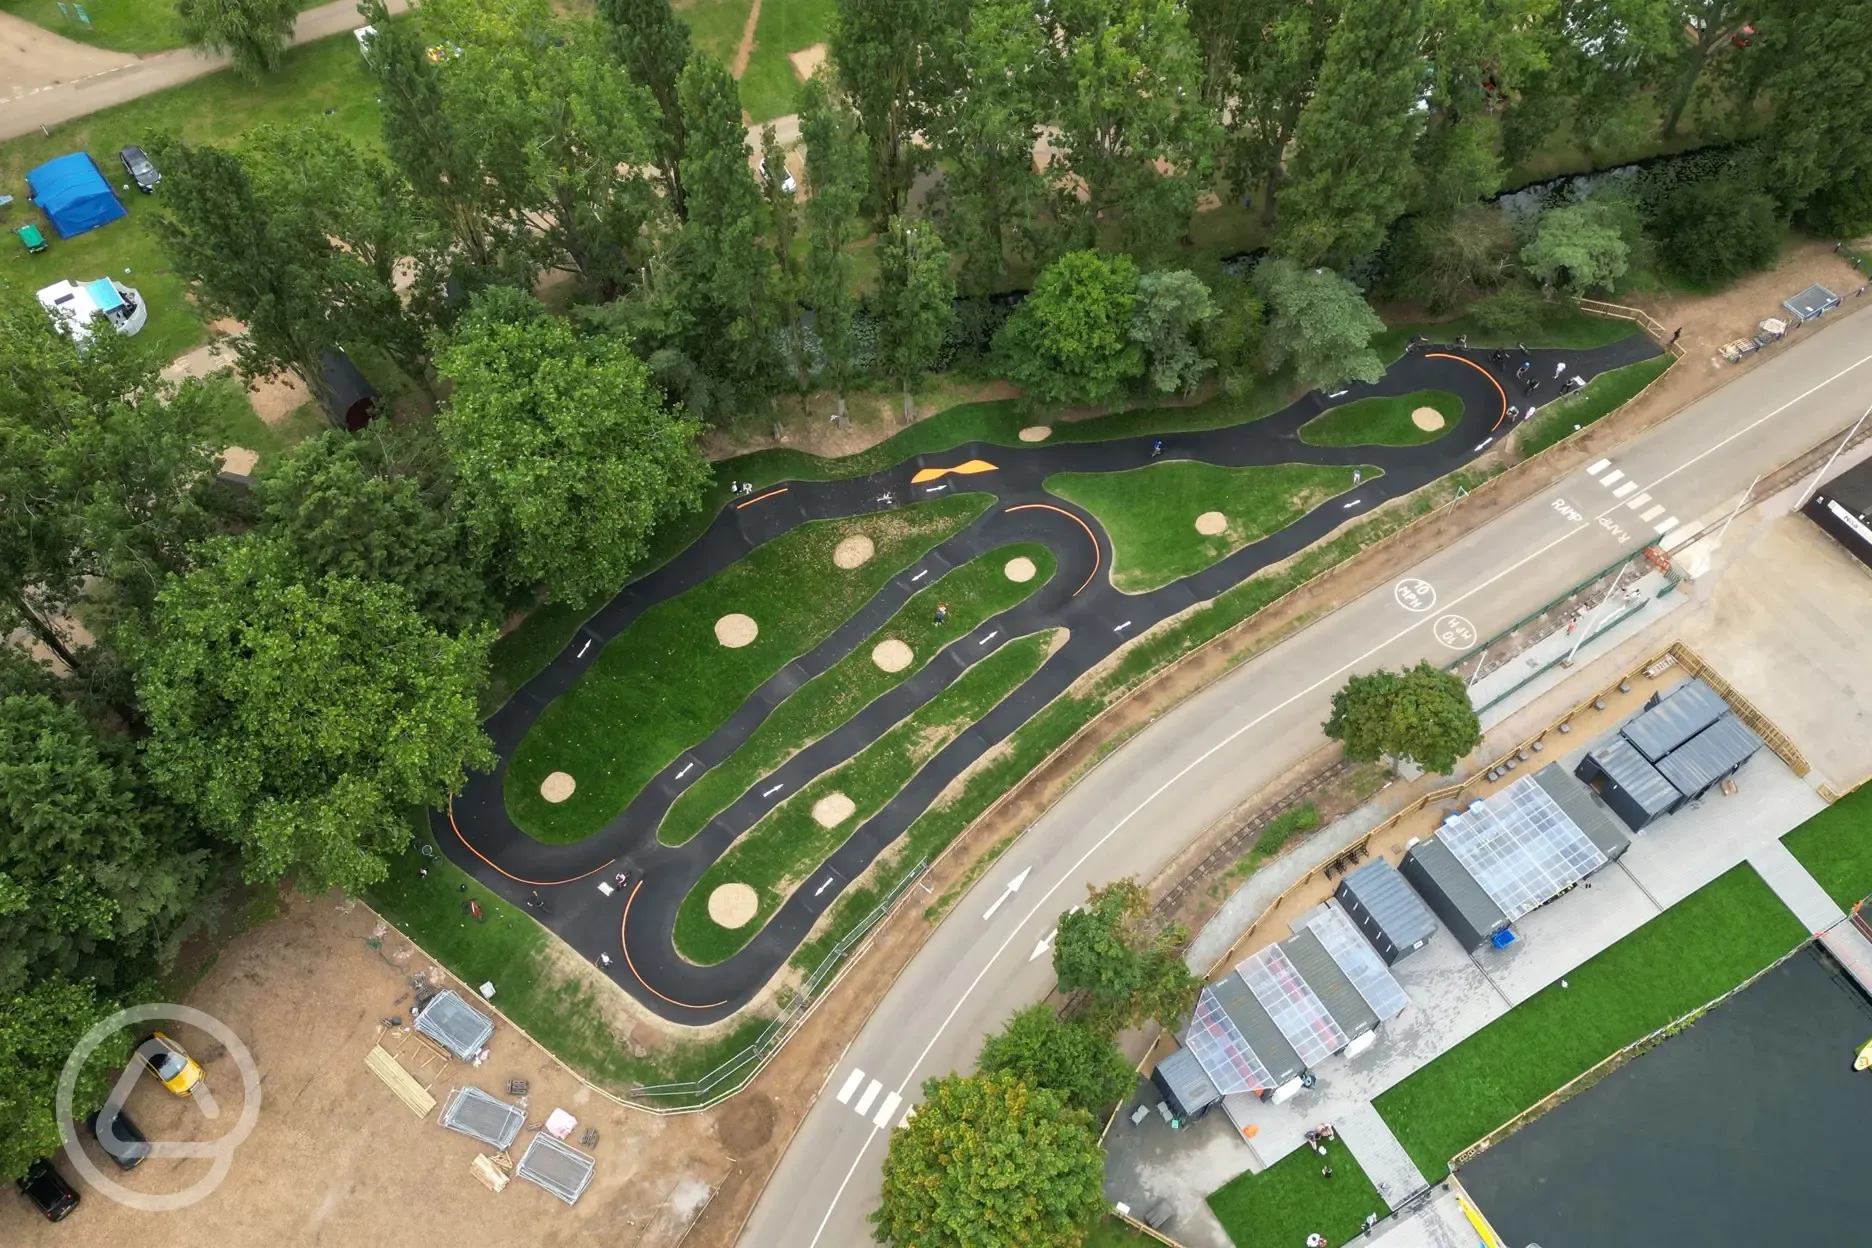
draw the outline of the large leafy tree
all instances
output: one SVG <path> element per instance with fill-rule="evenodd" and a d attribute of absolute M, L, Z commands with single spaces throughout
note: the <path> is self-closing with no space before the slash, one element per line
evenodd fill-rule
<path fill-rule="evenodd" d="M 1133 1067 L 1107 1036 L 1079 1022 L 1063 1021 L 1049 1004 L 1039 1003 L 1017 1012 L 1000 1032 L 986 1039 L 976 1067 L 981 1075 L 1015 1080 L 1031 1088 L 1047 1088 L 1059 1093 L 1071 1107 L 1098 1115 L 1126 1096 L 1135 1082 Z"/>
<path fill-rule="evenodd" d="M 1145 348 L 1131 336 L 1140 275 L 1127 255 L 1106 256 L 1087 250 L 1064 254 L 1041 273 L 1032 290 L 1001 330 L 996 344 L 1009 376 L 1037 401 L 1050 405 L 1109 401 L 1145 371 Z"/>
<path fill-rule="evenodd" d="M 1662 76 L 1667 82 L 1661 134 L 1667 139 L 1674 137 L 1685 111 L 1710 64 L 1733 46 L 1732 42 L 1754 18 L 1760 8 L 1754 0 L 1673 0 L 1669 6 L 1678 21 L 1678 30 L 1689 32 L 1678 41 L 1676 58 L 1664 60 Z"/>
<path fill-rule="evenodd" d="M 1215 360 L 1203 357 L 1197 343 L 1203 326 L 1217 314 L 1207 286 L 1193 273 L 1186 270 L 1151 272 L 1139 278 L 1130 337 L 1144 347 L 1148 361 L 1148 377 L 1158 392 L 1193 391 Z"/>
<path fill-rule="evenodd" d="M 387 857 L 408 845 L 408 807 L 435 804 L 463 783 L 467 769 L 492 767 L 494 756 L 479 726 L 476 695 L 485 678 L 492 628 L 446 637 L 423 619 L 400 587 L 334 576 L 303 583 L 291 561 L 272 543 L 223 539 L 213 545 L 203 566 L 171 583 L 158 600 L 151 633 L 139 649 L 138 690 L 151 729 L 144 752 L 153 783 L 208 829 L 239 846 L 247 879 L 273 881 L 292 873 L 310 888 L 338 887 L 354 892 L 385 878 Z"/>
<path fill-rule="evenodd" d="M 598 12 L 611 29 L 616 54 L 634 83 L 647 90 L 655 101 L 659 119 L 655 140 L 658 166 L 662 174 L 672 208 L 679 217 L 686 214 L 681 177 L 681 165 L 684 152 L 684 127 L 677 83 L 690 52 L 690 27 L 676 15 L 669 0 L 599 0 Z"/>
<path fill-rule="evenodd" d="M 936 363 L 954 317 L 955 288 L 947 252 L 935 230 L 926 222 L 893 218 L 878 245 L 879 278 L 876 302 L 879 335 L 878 352 L 883 369 L 901 384 L 904 423 L 914 420 L 913 381 Z"/>
<path fill-rule="evenodd" d="M 1481 743 L 1480 726 L 1462 679 L 1425 661 L 1400 673 L 1383 669 L 1351 678 L 1334 697 L 1331 716 L 1323 726 L 1326 735 L 1343 743 L 1347 757 L 1365 763 L 1386 756 L 1410 760 L 1438 774 L 1451 774 L 1459 760 Z"/>
<path fill-rule="evenodd" d="M 1267 223 L 1275 220 L 1278 191 L 1285 175 L 1288 152 L 1302 112 L 1313 96 L 1339 6 L 1336 0 L 1204 0 L 1192 14 L 1211 9 L 1220 11 L 1201 20 L 1200 30 L 1239 20 L 1245 33 L 1228 44 L 1229 60 L 1224 62 L 1218 49 L 1211 74 L 1222 76 L 1209 92 L 1228 102 L 1227 114 L 1231 135 L 1231 172 L 1237 193 L 1247 194 L 1257 184 L 1261 191 L 1261 216 Z"/>
<path fill-rule="evenodd" d="M 1578 294 L 1596 288 L 1611 289 L 1629 268 L 1629 244 L 1621 228 L 1620 213 L 1614 205 L 1595 198 L 1546 210 L 1540 217 L 1533 239 L 1520 250 L 1522 265 L 1545 285 Z"/>
<path fill-rule="evenodd" d="M 1326 268 L 1304 269 L 1286 257 L 1275 257 L 1258 264 L 1252 278 L 1265 303 L 1269 318 L 1262 340 L 1263 356 L 1271 370 L 1291 366 L 1298 382 L 1319 388 L 1351 380 L 1374 382 L 1383 374 L 1383 364 L 1370 344 L 1384 325 L 1354 284 Z"/>
<path fill-rule="evenodd" d="M 807 248 L 801 286 L 803 300 L 813 311 L 813 328 L 827 380 L 835 391 L 839 422 L 845 421 L 847 392 L 854 375 L 854 261 L 846 249 L 854 239 L 865 177 L 864 152 L 858 120 L 846 99 L 830 85 L 824 69 L 802 84 L 799 95 L 800 134 L 805 143 L 804 189 L 808 197 L 804 208 Z"/>
<path fill-rule="evenodd" d="M 251 81 L 278 69 L 285 49 L 290 40 L 301 5 L 297 0 L 178 0 L 175 7 L 183 38 L 193 47 L 209 52 L 229 56 L 237 73 Z"/>
<path fill-rule="evenodd" d="M 1108 1034 L 1153 1018 L 1172 1030 L 1181 1024 L 1193 1005 L 1200 983 L 1183 961 L 1182 950 L 1189 936 L 1179 925 L 1158 926 L 1151 920 L 1148 894 L 1134 880 L 1124 879 L 1089 891 L 1085 906 L 1060 916 L 1053 966 L 1062 991 L 1086 993 L 1085 1021 Z"/>
<path fill-rule="evenodd" d="M 952 1075 L 924 1083 L 924 1100 L 908 1126 L 894 1132 L 885 1162 L 881 1206 L 872 1216 L 878 1240 L 903 1248 L 1001 1248 L 1011 1244 L 1076 1248 L 1103 1211 L 1103 1158 L 1089 1113 L 1068 1106 L 1060 1094 L 1003 1077 Z"/>
<path fill-rule="evenodd" d="M 880 232 L 905 208 L 913 181 L 928 161 L 928 152 L 915 138 L 925 129 L 930 101 L 943 93 L 942 73 L 952 60 L 951 45 L 963 25 L 964 5 L 958 0 L 838 0 L 829 46 L 830 56 L 860 118 L 867 145 L 871 209 Z"/>
<path fill-rule="evenodd" d="M 55 978 L 25 990 L 0 995 L 0 1180 L 22 1177 L 33 1162 L 56 1152 L 65 1139 L 55 1111 L 57 1085 L 67 1062 L 84 1034 L 117 1010 L 116 1002 L 101 999 L 91 983 L 72 983 Z M 130 1053 L 130 1037 L 120 1031 L 98 1047 L 77 1075 L 71 1109 L 80 1118 L 101 1105 Z"/>
<path fill-rule="evenodd" d="M 437 422 L 454 468 L 456 504 L 482 549 L 515 587 L 543 583 L 553 598 L 581 604 L 614 591 L 644 552 L 646 537 L 660 519 L 698 504 L 709 471 L 692 444 L 699 423 L 662 404 L 645 367 L 617 337 L 581 334 L 519 292 L 490 291 L 480 297 L 437 362 L 454 389 Z"/>
<path fill-rule="evenodd" d="M 1691 283 L 1716 286 L 1773 263 L 1780 249 L 1782 226 L 1774 199 L 1743 175 L 1735 173 L 1679 184 L 1669 189 L 1650 213 L 1649 230 L 1656 238 L 1657 257 L 1671 273 Z"/>

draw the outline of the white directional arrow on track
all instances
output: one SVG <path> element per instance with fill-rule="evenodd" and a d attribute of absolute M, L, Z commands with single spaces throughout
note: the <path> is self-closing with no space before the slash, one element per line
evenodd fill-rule
<path fill-rule="evenodd" d="M 1050 951 L 1052 944 L 1058 933 L 1059 928 L 1055 927 L 1041 940 L 1037 944 L 1029 958 L 1029 962 L 1035 960 Z M 1079 905 L 1074 905 L 1068 913 L 1078 913 L 1083 907 Z"/>
<path fill-rule="evenodd" d="M 988 909 L 984 914 L 984 920 L 991 919 L 998 910 L 1024 883 L 1033 869 L 1029 867 L 1024 869 L 1009 882 L 1004 891 Z"/>

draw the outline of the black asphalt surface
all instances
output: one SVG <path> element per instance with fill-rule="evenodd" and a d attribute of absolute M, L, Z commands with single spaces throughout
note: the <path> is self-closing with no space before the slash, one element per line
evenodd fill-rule
<path fill-rule="evenodd" d="M 1872 1242 L 1872 1073 L 1851 1070 L 1854 1051 L 1872 1037 L 1872 1003 L 1821 953 L 1809 947 L 1682 1033 L 1521 1129 L 1462 1169 L 1458 1176 L 1506 1244 L 1547 1248 L 1769 1248 L 1781 1245 L 1861 1245 Z"/>
<path fill-rule="evenodd" d="M 691 548 L 626 588 L 585 623 L 563 651 L 485 724 L 501 762 L 493 773 L 474 777 L 432 824 L 438 845 L 489 889 L 521 905 L 537 890 L 547 905 L 540 919 L 594 962 L 607 955 L 611 977 L 654 1012 L 675 1022 L 700 1025 L 725 1017 L 753 998 L 802 942 L 821 913 L 970 763 L 1014 731 L 1126 639 L 1300 551 L 1390 498 L 1405 495 L 1468 463 L 1508 430 L 1504 407 L 1527 404 L 1511 374 L 1518 358 L 1494 366 L 1486 349 L 1428 347 L 1397 360 L 1376 385 L 1359 384 L 1330 397 L 1314 391 L 1275 415 L 1228 428 L 1164 435 L 1164 459 L 1192 459 L 1229 467 L 1294 463 L 1379 466 L 1383 473 L 1200 572 L 1143 595 L 1121 593 L 1110 585 L 1111 542 L 1094 516 L 1042 489 L 1054 472 L 1117 472 L 1150 464 L 1151 436 L 1099 442 L 1004 446 L 977 442 L 911 459 L 883 473 L 833 482 L 790 482 L 727 507 Z M 897 577 L 815 649 L 786 665 L 715 731 L 668 765 L 603 829 L 575 845 L 545 845 L 512 824 L 502 798 L 507 761 L 545 707 L 573 686 L 603 649 L 645 610 L 707 580 L 761 544 L 809 521 L 868 514 L 961 491 L 993 493 L 998 504 Z M 1008 639 L 1057 626 L 1069 628 L 1071 638 L 1026 683 L 931 759 L 901 791 L 824 862 L 735 957 L 715 966 L 696 966 L 675 952 L 671 934 L 679 904 L 707 868 L 745 831 L 813 776 L 854 755 Z M 729 757 L 787 695 L 849 654 L 925 584 L 975 556 L 1016 541 L 1044 542 L 1059 560 L 1056 575 L 1029 598 L 953 643 L 919 672 L 764 778 L 682 847 L 660 844 L 655 829 L 675 798 L 709 767 Z M 1337 404 L 1424 389 L 1452 391 L 1463 400 L 1463 419 L 1440 439 L 1414 447 L 1312 447 L 1297 439 L 1301 426 Z M 1554 399 L 1556 364 L 1584 378 L 1659 355 L 1655 342 L 1640 333 L 1594 350 L 1535 350 L 1531 375 L 1546 379 L 1535 401 Z M 952 467 L 972 458 L 996 464 L 996 471 L 912 486 L 918 469 Z M 608 896 L 597 885 L 626 870 L 632 883 Z"/>

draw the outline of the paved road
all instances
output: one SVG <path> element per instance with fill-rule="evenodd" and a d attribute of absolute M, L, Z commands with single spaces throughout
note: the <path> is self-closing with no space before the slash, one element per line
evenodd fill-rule
<path fill-rule="evenodd" d="M 1648 540 L 1673 517 L 1686 529 L 1733 506 L 1758 472 L 1792 457 L 1858 418 L 1872 389 L 1872 316 L 1858 315 L 1812 330 L 1773 359 L 1590 466 L 1268 652 L 1169 714 L 1106 760 L 1024 835 L 958 905 L 884 999 L 832 1073 L 757 1208 L 742 1243 L 761 1248 L 842 1247 L 867 1242 L 866 1214 L 875 1207 L 888 1128 L 902 1122 L 925 1078 L 970 1066 L 982 1041 L 1015 1009 L 1045 995 L 1054 981 L 1041 942 L 1088 885 L 1131 874 L 1149 877 L 1217 817 L 1318 746 L 1331 694 L 1348 674 L 1380 666 L 1452 658 L 1467 629 L 1486 637 Z M 1024 871 L 1023 887 L 989 919 L 988 906 Z"/>
<path fill-rule="evenodd" d="M 101 60 L 95 65 L 88 59 L 73 63 L 80 76 L 31 89 L 25 94 L 0 101 L 0 141 L 51 126 L 187 82 L 227 66 L 227 57 L 202 56 L 187 48 L 136 58 L 124 58 L 109 52 L 102 56 L 122 63 L 113 66 Z M 292 41 L 295 45 L 312 42 L 351 30 L 362 24 L 355 0 L 335 0 L 299 14 Z M 394 14 L 407 10 L 410 0 L 388 0 L 387 7 Z"/>

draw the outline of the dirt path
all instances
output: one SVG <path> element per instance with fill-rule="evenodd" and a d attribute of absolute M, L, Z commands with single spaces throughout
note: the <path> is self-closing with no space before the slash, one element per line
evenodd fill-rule
<path fill-rule="evenodd" d="M 136 63 L 137 57 L 90 46 L 64 37 L 11 14 L 0 11 L 0 108 L 15 100 L 63 84 L 69 84 Z"/>
<path fill-rule="evenodd" d="M 747 69 L 751 55 L 756 46 L 755 36 L 762 5 L 761 0 L 754 0 L 746 19 L 731 65 L 731 75 L 738 80 L 743 77 Z"/>

